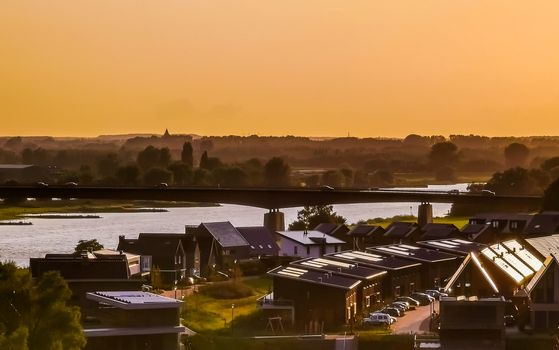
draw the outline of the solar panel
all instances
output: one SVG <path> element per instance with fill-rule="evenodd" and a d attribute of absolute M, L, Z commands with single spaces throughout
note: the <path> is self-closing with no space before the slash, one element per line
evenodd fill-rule
<path fill-rule="evenodd" d="M 391 249 L 393 248 L 383 247 L 379 247 L 375 249 L 384 251 L 401 255 L 410 255 L 410 253 L 399 250 Z"/>

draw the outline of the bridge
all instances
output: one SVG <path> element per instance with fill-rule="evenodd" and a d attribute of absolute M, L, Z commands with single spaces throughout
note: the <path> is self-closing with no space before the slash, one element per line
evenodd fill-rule
<path fill-rule="evenodd" d="M 501 203 L 540 206 L 542 198 L 538 196 L 518 195 L 494 195 L 483 193 L 450 192 L 417 190 L 395 190 L 385 189 L 379 190 L 341 189 L 263 188 L 224 188 L 176 187 L 106 187 L 70 186 L 0 186 L 0 198 L 61 198 L 94 199 L 147 200 L 204 202 L 213 203 L 236 204 L 263 208 L 269 210 L 264 219 L 265 225 L 269 227 L 279 229 L 283 227 L 283 214 L 278 210 L 282 208 L 317 205 L 360 203 L 405 202 L 414 202 L 421 203 L 418 216 L 420 224 L 430 222 L 432 216 L 431 203 L 502 204 Z"/>

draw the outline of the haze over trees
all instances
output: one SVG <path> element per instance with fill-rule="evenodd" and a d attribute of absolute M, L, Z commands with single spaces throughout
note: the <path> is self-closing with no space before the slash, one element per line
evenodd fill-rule
<path fill-rule="evenodd" d="M 289 230 L 308 230 L 313 229 L 319 224 L 323 223 L 346 224 L 346 219 L 334 212 L 332 205 L 319 205 L 317 206 L 305 206 L 302 210 L 298 211 L 297 216 L 297 220 L 293 222 L 289 225 Z"/>

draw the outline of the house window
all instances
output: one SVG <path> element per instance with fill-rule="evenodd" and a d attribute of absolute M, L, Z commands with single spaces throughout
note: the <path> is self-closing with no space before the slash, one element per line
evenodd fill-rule
<path fill-rule="evenodd" d="M 296 246 L 294 246 L 294 255 L 298 255 L 298 247 Z"/>
<path fill-rule="evenodd" d="M 413 282 L 412 281 L 409 285 L 409 293 L 413 293 L 415 290 L 415 283 Z"/>
<path fill-rule="evenodd" d="M 335 245 L 335 252 L 338 252 L 339 250 L 339 246 L 337 245 Z"/>
<path fill-rule="evenodd" d="M 366 303 L 366 307 L 370 307 L 370 296 L 366 296 L 365 298 L 366 302 L 364 303 Z"/>
<path fill-rule="evenodd" d="M 307 255 L 310 255 L 310 246 L 307 246 Z"/>
<path fill-rule="evenodd" d="M 395 286 L 394 291 L 394 295 L 395 297 L 399 297 L 401 294 L 401 287 L 399 286 Z"/>
<path fill-rule="evenodd" d="M 513 220 L 510 224 L 511 229 L 517 229 L 518 227 L 518 222 L 514 221 Z"/>
<path fill-rule="evenodd" d="M 141 256 L 141 268 L 142 272 L 149 272 L 151 269 L 151 256 Z"/>

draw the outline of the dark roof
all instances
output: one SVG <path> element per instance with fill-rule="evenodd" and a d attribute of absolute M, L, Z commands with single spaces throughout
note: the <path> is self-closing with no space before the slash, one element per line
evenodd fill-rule
<path fill-rule="evenodd" d="M 466 224 L 461 230 L 462 233 L 466 235 L 477 235 L 490 228 L 490 225 L 486 224 Z"/>
<path fill-rule="evenodd" d="M 321 271 L 326 272 L 332 272 L 336 274 L 344 275 L 349 277 L 367 280 L 384 275 L 387 271 L 368 267 L 359 266 L 354 263 L 342 262 L 338 260 L 327 258 L 329 257 L 323 257 L 321 258 L 307 258 L 293 262 L 289 265 L 301 268 Z"/>
<path fill-rule="evenodd" d="M 355 251 L 345 251 L 343 252 L 327 254 L 324 256 L 336 260 L 343 261 L 374 268 L 379 268 L 385 270 L 398 270 L 422 265 L 420 263 L 395 256 L 387 256 L 369 252 Z"/>
<path fill-rule="evenodd" d="M 349 231 L 348 235 L 356 237 L 361 237 L 370 236 L 374 234 L 381 234 L 385 233 L 385 229 L 378 225 L 357 225 L 350 231 Z"/>
<path fill-rule="evenodd" d="M 367 248 L 367 250 L 374 254 L 395 255 L 408 259 L 421 262 L 437 262 L 441 261 L 454 260 L 458 258 L 457 256 L 452 254 L 422 247 L 413 245 L 401 244 L 394 244 L 392 245 L 380 246 Z"/>
<path fill-rule="evenodd" d="M 231 223 L 227 221 L 228 222 L 221 222 L 201 223 L 200 226 L 204 228 L 222 247 L 226 248 L 231 247 L 235 247 L 248 246 L 249 244 L 245 238 L 241 234 Z"/>
<path fill-rule="evenodd" d="M 31 258 L 30 263 L 31 273 L 34 278 L 40 277 L 44 273 L 48 271 L 59 271 L 62 277 L 66 279 L 128 279 L 128 264 L 126 255 L 105 256 L 102 258 L 91 258 L 87 255 L 61 254 L 48 254 L 43 258 Z"/>
<path fill-rule="evenodd" d="M 440 239 L 449 238 L 453 236 L 457 237 L 460 236 L 458 228 L 453 225 L 448 226 L 431 226 L 427 230 L 424 228 L 425 233 L 421 237 L 422 240 Z"/>
<path fill-rule="evenodd" d="M 332 236 L 331 236 L 319 231 L 277 231 L 276 233 L 286 238 L 304 245 L 332 244 L 344 244 L 345 242 Z"/>
<path fill-rule="evenodd" d="M 329 272 L 326 273 L 313 270 L 290 266 L 284 267 L 283 265 L 268 272 L 268 274 L 276 277 L 289 279 L 309 283 L 321 285 L 327 287 L 341 288 L 342 289 L 350 290 L 358 286 L 361 282 L 361 280 L 340 275 Z"/>
<path fill-rule="evenodd" d="M 543 234 L 551 234 L 559 232 L 559 212 L 544 212 L 539 214 L 534 215 L 532 219 L 528 224 L 524 230 L 524 233 L 532 235 Z"/>
<path fill-rule="evenodd" d="M 434 229 L 443 229 L 454 230 L 458 230 L 458 229 L 454 224 L 440 223 L 429 223 L 425 225 L 422 228 L 423 231 L 426 231 Z"/>
<path fill-rule="evenodd" d="M 530 296 L 531 293 L 538 284 L 541 279 L 546 273 L 550 268 L 558 266 L 557 265 L 557 261 L 555 257 L 551 255 L 547 257 L 543 263 L 543 265 L 536 273 L 528 283 L 525 288 L 526 294 Z"/>
<path fill-rule="evenodd" d="M 485 248 L 486 245 L 478 243 L 460 239 L 444 239 L 440 240 L 435 240 L 423 241 L 417 242 L 418 245 L 429 248 L 460 255 L 465 256 L 472 251 L 477 252 Z"/>
<path fill-rule="evenodd" d="M 274 234 L 267 228 L 262 226 L 257 226 L 255 227 L 237 227 L 237 229 L 240 233 L 250 245 L 250 251 L 249 251 L 251 255 L 255 255 L 278 256 L 279 249 L 276 243 L 274 238 Z"/>
<path fill-rule="evenodd" d="M 337 229 L 339 225 L 334 223 L 319 223 L 314 229 L 315 231 L 319 231 L 327 234 L 331 234 L 333 232 Z"/>
<path fill-rule="evenodd" d="M 394 238 L 407 238 L 417 230 L 419 229 L 417 224 L 412 222 L 392 222 L 386 229 L 385 237 Z"/>

